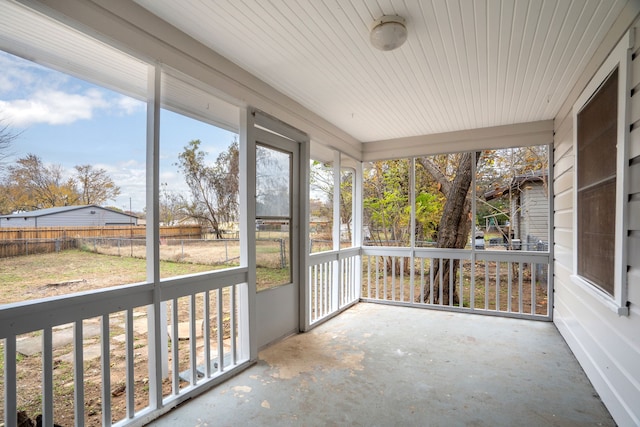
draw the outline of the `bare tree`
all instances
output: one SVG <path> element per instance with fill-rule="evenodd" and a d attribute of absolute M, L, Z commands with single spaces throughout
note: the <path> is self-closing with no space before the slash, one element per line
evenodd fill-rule
<path fill-rule="evenodd" d="M 191 191 L 192 201 L 185 206 L 186 214 L 202 223 L 211 227 L 217 238 L 222 238 L 220 223 L 235 221 L 238 211 L 239 159 L 238 144 L 235 140 L 227 150 L 219 155 L 214 165 L 210 166 L 206 164 L 206 153 L 200 149 L 201 140 L 192 140 L 184 147 L 184 151 L 180 153 L 178 165 L 185 177 L 186 182 Z"/>
<path fill-rule="evenodd" d="M 120 193 L 120 189 L 113 181 L 105 169 L 99 168 L 95 168 L 90 164 L 74 166 L 77 172 L 76 177 L 79 186 L 80 196 L 80 202 L 87 205 L 92 204 L 103 204 L 109 200 L 114 200 Z"/>
<path fill-rule="evenodd" d="M 74 179 L 64 177 L 63 168 L 59 165 L 46 165 L 37 155 L 29 154 L 19 159 L 7 168 L 7 174 L 4 187 L 7 198 L 12 211 L 26 211 L 51 207 L 73 205 L 78 202 L 79 196 Z"/>
<path fill-rule="evenodd" d="M 0 165 L 3 164 L 4 160 L 8 157 L 13 154 L 10 150 L 12 143 L 19 137 L 20 133 L 15 133 L 11 131 L 8 125 L 3 125 L 0 119 Z"/>

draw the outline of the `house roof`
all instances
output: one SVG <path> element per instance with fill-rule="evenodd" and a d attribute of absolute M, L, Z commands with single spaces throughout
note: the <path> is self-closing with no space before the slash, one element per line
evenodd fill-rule
<path fill-rule="evenodd" d="M 92 208 L 104 210 L 135 218 L 137 216 L 121 212 L 111 209 L 92 204 L 93 205 L 68 206 L 64 206 L 41 209 L 27 212 L 22 212 L 6 215 L 0 215 L 0 218 L 32 218 L 39 217 L 56 214 L 87 208 Z"/>
<path fill-rule="evenodd" d="M 489 201 L 501 197 L 509 193 L 510 190 L 519 190 L 523 184 L 529 182 L 542 183 L 548 175 L 548 170 L 545 169 L 514 176 L 509 184 L 495 189 L 491 191 L 484 193 L 484 200 Z"/>
<path fill-rule="evenodd" d="M 638 13 L 634 0 L 496 1 L 395 0 L 294 1 L 285 0 L 237 2 L 233 0 L 192 1 L 138 0 L 132 2 L 56 2 L 54 6 L 73 16 L 75 7 L 98 19 L 113 15 L 146 42 L 146 38 L 165 38 L 172 48 L 193 47 L 194 60 L 205 67 L 212 66 L 226 81 L 225 89 L 242 93 L 227 105 L 214 105 L 215 98 L 199 99 L 176 79 L 169 81 L 163 95 L 170 108 L 180 109 L 182 105 L 204 105 L 212 121 L 229 128 L 238 127 L 237 106 L 260 103 L 286 113 L 287 119 L 297 118 L 297 125 L 317 130 L 318 136 L 331 135 L 366 150 L 359 142 L 389 145 L 390 141 L 513 124 L 553 120 L 617 18 Z M 148 57 L 149 52 L 135 52 L 135 45 L 125 54 L 105 44 L 81 40 L 73 26 L 59 29 L 40 16 L 37 25 L 25 20 L 25 4 L 0 1 L 0 47 L 11 52 L 21 45 L 35 61 L 68 71 L 143 99 L 146 92 L 146 63 L 136 59 L 136 54 L 148 61 L 171 59 Z M 409 34 L 406 43 L 394 51 L 381 52 L 369 44 L 370 25 L 381 16 L 395 14 L 405 17 Z M 121 34 L 95 35 L 105 40 L 116 38 Z M 434 139 L 422 138 L 421 145 L 435 144 Z M 109 25 L 103 25 L 99 31 L 109 32 Z M 195 48 L 192 39 L 200 42 Z"/>

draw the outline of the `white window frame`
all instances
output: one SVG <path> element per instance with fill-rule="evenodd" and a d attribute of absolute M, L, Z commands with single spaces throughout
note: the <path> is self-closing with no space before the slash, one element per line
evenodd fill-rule
<path fill-rule="evenodd" d="M 627 295 L 627 263 L 626 238 L 628 231 L 627 204 L 628 184 L 629 144 L 630 132 L 629 128 L 630 98 L 631 53 L 634 42 L 633 28 L 625 34 L 596 73 L 578 98 L 573 107 L 573 141 L 574 159 L 573 198 L 574 213 L 573 218 L 573 267 L 572 282 L 576 284 L 619 315 L 629 315 Z M 610 295 L 593 284 L 578 274 L 578 232 L 577 210 L 578 206 L 577 181 L 577 156 L 578 150 L 577 127 L 578 114 L 608 77 L 618 67 L 618 108 L 617 131 L 616 180 L 614 278 L 614 296 Z"/>

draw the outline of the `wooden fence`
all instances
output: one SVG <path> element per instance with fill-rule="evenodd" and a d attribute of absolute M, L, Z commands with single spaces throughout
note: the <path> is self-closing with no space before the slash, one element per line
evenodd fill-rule
<path fill-rule="evenodd" d="M 133 241 L 144 241 L 146 236 L 146 226 L 114 226 L 92 227 L 49 227 L 27 228 L 0 228 L 0 258 L 27 255 L 38 253 L 49 253 L 78 247 L 84 239 L 127 239 Z M 203 230 L 200 226 L 161 226 L 160 231 L 161 238 L 201 239 Z"/>
<path fill-rule="evenodd" d="M 55 239 L 78 238 L 109 238 L 113 237 L 134 238 L 145 238 L 146 232 L 146 226 L 83 226 L 79 227 L 22 227 L 0 228 L 0 241 L 5 240 L 32 239 Z M 202 226 L 160 226 L 160 236 L 168 238 L 200 238 L 202 234 Z"/>

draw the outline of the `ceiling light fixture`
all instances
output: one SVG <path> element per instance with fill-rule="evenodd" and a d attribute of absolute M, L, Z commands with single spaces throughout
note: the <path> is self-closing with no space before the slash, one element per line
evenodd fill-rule
<path fill-rule="evenodd" d="M 383 51 L 389 51 L 399 47 L 407 40 L 407 29 L 405 23 L 405 19 L 396 15 L 384 15 L 372 24 L 370 35 L 370 43 L 376 48 Z"/>

